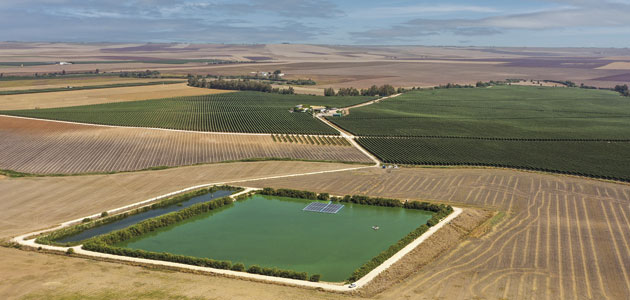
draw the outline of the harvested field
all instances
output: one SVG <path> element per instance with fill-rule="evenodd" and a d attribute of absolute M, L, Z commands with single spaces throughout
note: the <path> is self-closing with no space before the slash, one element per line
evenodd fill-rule
<path fill-rule="evenodd" d="M 102 76 L 98 77 L 79 77 L 57 78 L 36 79 L 20 80 L 14 80 L 0 81 L 0 91 L 32 89 L 64 88 L 62 87 L 73 86 L 77 87 L 80 86 L 103 85 L 111 84 L 132 83 L 152 82 L 171 80 L 177 80 L 175 79 L 147 78 L 126 78 L 115 76 Z"/>
<path fill-rule="evenodd" d="M 201 133 L 129 128 L 116 128 L 4 117 L 0 116 L 0 148 L 4 154 L 0 158 L 0 169 L 5 169 L 36 174 L 107 172 L 137 170 L 160 166 L 177 166 L 235 160 L 269 158 L 357 162 L 371 163 L 370 159 L 356 148 L 329 144 L 285 143 L 275 142 L 270 135 L 244 135 Z"/>
<path fill-rule="evenodd" d="M 284 175 L 359 167 L 355 165 L 332 163 L 304 162 L 263 161 L 265 162 L 240 162 L 184 167 L 171 169 L 102 175 L 51 177 L 39 177 L 7 178 L 0 181 L 0 239 L 44 228 L 73 219 L 134 203 L 195 185 Z"/>
<path fill-rule="evenodd" d="M 133 101 L 169 97 L 204 95 L 231 92 L 222 90 L 203 89 L 188 87 L 185 82 L 181 84 L 174 84 L 115 88 L 59 92 L 30 94 L 10 95 L 0 96 L 0 110 L 9 110 L 62 107 L 108 103 Z"/>
<path fill-rule="evenodd" d="M 314 175 L 287 179 L 266 180 L 248 183 L 248 186 L 268 186 L 303 189 L 334 194 L 366 194 L 377 196 L 438 200 L 455 205 L 485 207 L 505 211 L 507 215 L 497 223 L 491 232 L 479 238 L 471 239 L 426 266 L 417 273 L 378 296 L 383 299 L 454 299 L 511 299 L 627 299 L 630 295 L 630 276 L 626 266 L 630 265 L 630 186 L 584 179 L 504 170 L 464 169 L 410 169 L 393 170 L 371 169 L 338 173 L 333 176 Z"/>

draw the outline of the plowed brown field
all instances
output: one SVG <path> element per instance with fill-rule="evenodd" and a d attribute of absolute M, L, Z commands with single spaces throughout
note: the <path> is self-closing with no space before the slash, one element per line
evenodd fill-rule
<path fill-rule="evenodd" d="M 23 172 L 43 174 L 60 173 L 82 173 L 138 170 L 159 166 L 177 166 L 235 160 L 259 158 L 280 158 L 327 161 L 362 162 L 371 163 L 370 159 L 356 148 L 348 146 L 314 145 L 274 142 L 270 135 L 217 134 L 146 129 L 106 127 L 24 119 L 0 116 L 0 169 L 8 169 Z"/>
<path fill-rule="evenodd" d="M 472 239 L 428 265 L 399 285 L 394 286 L 377 297 L 385 299 L 630 299 L 630 186 L 584 179 L 504 170 L 464 169 L 402 169 L 396 170 L 366 169 L 321 176 L 317 175 L 248 183 L 249 186 L 291 187 L 335 194 L 362 194 L 406 198 L 431 199 L 455 204 L 494 208 L 507 212 L 506 217 L 494 227 L 493 231 L 477 239 Z"/>

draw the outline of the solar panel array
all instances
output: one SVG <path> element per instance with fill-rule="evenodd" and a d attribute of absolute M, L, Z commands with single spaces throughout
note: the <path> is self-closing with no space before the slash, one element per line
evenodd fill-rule
<path fill-rule="evenodd" d="M 339 212 L 344 206 L 345 205 L 337 204 L 333 204 L 332 202 L 326 203 L 316 202 L 312 202 L 303 209 L 303 211 L 307 211 L 324 213 L 335 214 Z"/>

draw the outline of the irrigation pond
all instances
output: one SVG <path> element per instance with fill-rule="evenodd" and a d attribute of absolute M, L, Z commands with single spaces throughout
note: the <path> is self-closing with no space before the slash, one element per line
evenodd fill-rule
<path fill-rule="evenodd" d="M 233 204 L 121 243 L 116 246 L 156 252 L 161 252 L 230 261 L 234 263 L 242 263 L 248 266 L 255 265 L 322 275 L 322 281 L 337 282 L 347 279 L 353 271 L 418 227 L 431 218 L 432 213 L 427 211 L 399 208 L 381 207 L 344 203 L 345 207 L 335 214 L 303 211 L 303 207 L 314 201 L 272 196 L 255 195 L 245 200 L 238 201 Z"/>

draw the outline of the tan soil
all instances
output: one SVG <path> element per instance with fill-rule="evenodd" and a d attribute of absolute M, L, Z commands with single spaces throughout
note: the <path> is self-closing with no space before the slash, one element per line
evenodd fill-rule
<path fill-rule="evenodd" d="M 84 105 L 131 101 L 164 98 L 184 96 L 191 96 L 231 92 L 222 90 L 202 89 L 187 86 L 185 82 L 180 84 L 171 84 L 147 86 L 112 88 L 58 92 L 27 94 L 0 96 L 0 110 L 10 110 L 61 107 Z"/>
<path fill-rule="evenodd" d="M 0 116 L 0 144 L 3 148 L 3 153 L 0 157 L 0 169 L 9 169 L 22 172 L 39 174 L 108 172 L 138 170 L 161 166 L 178 166 L 234 160 L 269 158 L 296 159 L 322 161 L 338 161 L 371 163 L 371 159 L 355 147 L 341 146 L 274 142 L 270 135 L 213 134 L 209 133 L 183 132 L 134 128 L 116 128 L 25 119 Z"/>

